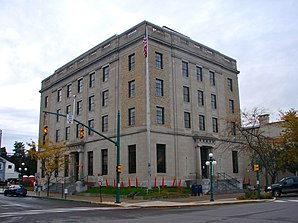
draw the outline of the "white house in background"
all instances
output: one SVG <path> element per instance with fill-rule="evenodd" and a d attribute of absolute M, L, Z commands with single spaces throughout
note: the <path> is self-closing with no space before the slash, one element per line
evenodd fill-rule
<path fill-rule="evenodd" d="M 5 172 L 4 173 L 4 181 L 6 181 L 10 179 L 18 179 L 19 175 L 19 172 L 15 171 L 15 164 L 14 164 L 11 162 L 7 160 L 2 157 L 0 158 L 5 162 L 2 162 L 4 166 L 2 168 L 4 167 Z"/>

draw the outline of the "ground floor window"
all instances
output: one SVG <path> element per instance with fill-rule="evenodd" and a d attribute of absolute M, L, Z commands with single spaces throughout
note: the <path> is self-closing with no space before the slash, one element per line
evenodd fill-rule
<path fill-rule="evenodd" d="M 157 157 L 156 155 L 157 159 L 157 173 L 166 173 L 166 145 L 164 144 L 158 144 L 156 145 Z"/>
<path fill-rule="evenodd" d="M 69 175 L 69 155 L 65 155 L 64 158 L 64 177 L 68 177 Z"/>
<path fill-rule="evenodd" d="M 238 151 L 232 151 L 232 163 L 233 173 L 238 173 Z"/>
<path fill-rule="evenodd" d="M 136 145 L 129 145 L 128 148 L 128 169 L 129 173 L 136 173 Z"/>
<path fill-rule="evenodd" d="M 88 176 L 92 176 L 93 174 L 93 151 L 89 151 L 91 152 L 88 152 Z"/>
<path fill-rule="evenodd" d="M 107 175 L 108 173 L 108 151 L 107 149 L 103 149 L 101 150 L 102 162 L 102 175 Z"/>

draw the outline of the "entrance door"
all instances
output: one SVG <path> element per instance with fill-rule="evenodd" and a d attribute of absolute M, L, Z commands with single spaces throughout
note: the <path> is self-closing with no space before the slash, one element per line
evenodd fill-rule
<path fill-rule="evenodd" d="M 201 156 L 201 163 L 202 177 L 203 179 L 208 178 L 208 175 L 209 171 L 207 165 L 206 167 L 206 162 L 208 159 L 209 158 L 208 155 L 209 150 L 208 147 L 202 147 L 200 148 Z"/>
<path fill-rule="evenodd" d="M 75 181 L 78 181 L 79 179 L 79 153 L 74 153 L 74 177 Z"/>

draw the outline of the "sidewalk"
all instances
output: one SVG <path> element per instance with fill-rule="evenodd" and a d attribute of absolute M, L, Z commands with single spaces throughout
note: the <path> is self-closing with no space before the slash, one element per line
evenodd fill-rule
<path fill-rule="evenodd" d="M 240 204 L 246 203 L 267 202 L 273 200 L 237 200 L 237 198 L 243 194 L 233 194 L 215 195 L 214 197 L 215 201 L 210 202 L 210 195 L 197 196 L 193 196 L 178 198 L 163 198 L 159 200 L 144 200 L 125 198 L 120 197 L 120 203 L 115 203 L 116 199 L 112 196 L 102 196 L 102 202 L 100 202 L 100 196 L 73 195 L 69 195 L 66 199 L 61 197 L 61 194 L 54 193 L 50 193 L 50 197 L 47 197 L 45 192 L 40 192 L 40 194 L 30 191 L 28 191 L 28 196 L 41 198 L 44 199 L 55 199 L 69 201 L 76 201 L 92 203 L 100 205 L 126 207 L 153 208 L 179 207 L 205 206 L 210 205 L 217 205 Z"/>

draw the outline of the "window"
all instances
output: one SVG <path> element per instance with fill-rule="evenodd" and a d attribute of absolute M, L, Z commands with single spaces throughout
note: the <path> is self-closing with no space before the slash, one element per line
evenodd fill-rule
<path fill-rule="evenodd" d="M 95 104 L 94 95 L 89 97 L 89 101 L 88 105 L 89 111 L 93 111 L 95 107 Z"/>
<path fill-rule="evenodd" d="M 8 165 L 8 169 L 12 169 L 12 165 Z"/>
<path fill-rule="evenodd" d="M 60 102 L 62 99 L 62 89 L 59 89 L 57 92 L 57 102 Z"/>
<path fill-rule="evenodd" d="M 65 155 L 64 158 L 64 177 L 68 177 L 69 175 L 69 155 Z"/>
<path fill-rule="evenodd" d="M 45 159 L 42 159 L 41 162 L 41 178 L 44 178 L 45 176 Z"/>
<path fill-rule="evenodd" d="M 157 173 L 166 173 L 166 145 L 164 144 L 156 144 L 157 156 Z"/>
<path fill-rule="evenodd" d="M 182 73 L 183 77 L 188 77 L 188 63 L 183 61 L 182 62 Z"/>
<path fill-rule="evenodd" d="M 157 124 L 159 124 L 163 125 L 164 123 L 164 108 L 162 107 L 156 107 L 156 118 Z"/>
<path fill-rule="evenodd" d="M 94 129 L 94 119 L 90 119 L 92 120 L 88 120 L 88 127 L 89 127 L 93 129 Z M 88 130 L 88 135 L 91 135 L 89 136 L 94 135 L 94 132 L 89 129 Z"/>
<path fill-rule="evenodd" d="M 60 141 L 60 130 L 59 129 L 57 130 L 56 131 L 55 139 L 57 143 L 58 142 Z"/>
<path fill-rule="evenodd" d="M 66 114 L 70 114 L 71 110 L 71 105 L 67 105 L 66 108 Z"/>
<path fill-rule="evenodd" d="M 95 81 L 95 72 L 94 72 L 90 74 L 89 75 L 89 86 L 90 88 L 94 87 Z"/>
<path fill-rule="evenodd" d="M 48 96 L 45 96 L 44 107 L 47 108 L 48 106 Z"/>
<path fill-rule="evenodd" d="M 190 102 L 189 91 L 189 87 L 183 86 L 183 98 L 184 102 Z"/>
<path fill-rule="evenodd" d="M 65 140 L 69 140 L 70 138 L 70 127 L 66 127 L 65 130 Z"/>
<path fill-rule="evenodd" d="M 56 115 L 56 122 L 59 122 L 60 118 L 60 116 L 58 115 Z M 61 109 L 58 109 L 57 112 L 57 114 L 61 114 Z"/>
<path fill-rule="evenodd" d="M 80 124 L 76 124 L 76 133 L 75 131 L 76 138 L 79 138 L 80 126 Z"/>
<path fill-rule="evenodd" d="M 128 111 L 128 117 L 129 115 L 128 120 L 128 125 L 130 126 L 134 126 L 135 124 L 135 108 L 130 108 Z"/>
<path fill-rule="evenodd" d="M 1 170 L 5 169 L 3 168 L 3 164 L 4 163 L 0 162 L 0 170 Z M 1 180 L 2 182 L 2 179 Z"/>
<path fill-rule="evenodd" d="M 79 79 L 77 83 L 78 83 L 78 93 L 81 93 L 83 90 L 83 79 L 81 79 L 83 78 Z"/>
<path fill-rule="evenodd" d="M 202 68 L 197 66 L 196 68 L 196 72 L 197 80 L 202 82 L 203 80 L 202 72 Z"/>
<path fill-rule="evenodd" d="M 107 106 L 108 102 L 108 90 L 106 90 L 102 92 L 102 105 L 103 107 Z"/>
<path fill-rule="evenodd" d="M 102 175 L 107 175 L 108 173 L 108 150 L 106 149 L 102 149 L 101 151 L 102 161 L 101 159 L 102 163 Z"/>
<path fill-rule="evenodd" d="M 163 69 L 163 57 L 161 53 L 159 53 L 155 52 L 155 67 L 161 69 Z"/>
<path fill-rule="evenodd" d="M 227 81 L 228 90 L 233 91 L 233 86 L 232 79 L 228 78 Z"/>
<path fill-rule="evenodd" d="M 163 96 L 163 80 L 157 79 L 156 80 L 156 96 L 161 96 L 159 97 Z"/>
<path fill-rule="evenodd" d="M 232 151 L 232 163 L 233 173 L 238 173 L 238 151 Z"/>
<path fill-rule="evenodd" d="M 77 109 L 77 115 L 81 115 L 82 113 L 82 108 L 83 110 L 82 105 L 82 101 L 80 100 L 81 101 L 77 101 L 77 106 L 76 111 Z"/>
<path fill-rule="evenodd" d="M 216 95 L 212 94 L 211 95 L 211 107 L 212 109 L 216 109 L 217 108 Z"/>
<path fill-rule="evenodd" d="M 104 116 L 102 118 L 102 132 L 107 132 L 108 130 L 108 115 Z"/>
<path fill-rule="evenodd" d="M 218 119 L 216 118 L 212 118 L 212 128 L 214 133 L 218 133 Z"/>
<path fill-rule="evenodd" d="M 231 133 L 232 135 L 236 135 L 236 123 L 235 122 L 231 122 Z"/>
<path fill-rule="evenodd" d="M 203 115 L 199 115 L 199 130 L 201 131 L 205 131 L 205 116 Z"/>
<path fill-rule="evenodd" d="M 129 55 L 128 59 L 128 63 L 129 71 L 132 70 L 136 69 L 135 68 L 135 54 L 131 54 L 133 55 Z"/>
<path fill-rule="evenodd" d="M 71 91 L 72 85 L 70 84 L 68 85 L 67 86 L 67 92 L 66 95 L 67 93 L 67 98 L 71 97 Z"/>
<path fill-rule="evenodd" d="M 134 173 L 136 173 L 136 145 L 128 145 L 128 170 L 129 174 Z"/>
<path fill-rule="evenodd" d="M 109 77 L 109 66 L 107 66 L 103 68 L 103 79 L 102 77 L 103 82 L 107 82 Z"/>
<path fill-rule="evenodd" d="M 191 128 L 190 113 L 188 112 L 184 112 L 184 124 L 185 128 Z"/>
<path fill-rule="evenodd" d="M 209 71 L 210 81 L 210 85 L 215 86 L 215 73 L 213 71 Z"/>
<path fill-rule="evenodd" d="M 129 98 L 135 97 L 135 80 L 131 80 L 133 81 L 129 81 L 128 83 L 129 87 L 128 85 L 129 88 L 128 95 Z"/>
<path fill-rule="evenodd" d="M 234 101 L 233 100 L 229 100 L 229 113 L 234 113 Z"/>
<path fill-rule="evenodd" d="M 199 90 L 198 91 L 198 105 L 200 106 L 204 106 L 204 95 L 203 91 Z"/>
<path fill-rule="evenodd" d="M 87 166 L 88 170 L 88 176 L 92 176 L 93 174 L 93 151 L 89 151 L 88 154 L 88 168 Z"/>

